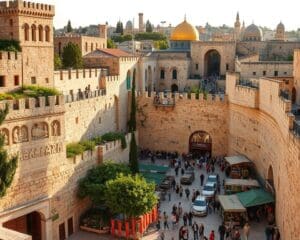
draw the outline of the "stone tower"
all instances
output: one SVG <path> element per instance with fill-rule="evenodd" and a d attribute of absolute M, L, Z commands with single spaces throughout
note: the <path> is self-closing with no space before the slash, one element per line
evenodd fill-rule
<path fill-rule="evenodd" d="M 14 39 L 19 41 L 22 48 L 23 70 L 22 77 L 24 85 L 39 85 L 53 87 L 54 57 L 53 30 L 53 18 L 55 14 L 54 6 L 45 4 L 28 2 L 21 0 L 15 0 L 11 1 L 0 2 L 0 39 Z"/>
<path fill-rule="evenodd" d="M 281 21 L 277 26 L 275 37 L 275 40 L 280 41 L 285 41 L 285 27 Z"/>
<path fill-rule="evenodd" d="M 240 40 L 241 26 L 239 16 L 239 12 L 237 12 L 235 24 L 234 22 L 234 38 L 237 42 L 238 41 Z"/>
<path fill-rule="evenodd" d="M 144 24 L 143 17 L 143 13 L 139 13 L 139 32 L 144 32 Z"/>
<path fill-rule="evenodd" d="M 105 24 L 100 24 L 99 27 L 99 37 L 102 38 L 107 39 L 107 25 Z"/>

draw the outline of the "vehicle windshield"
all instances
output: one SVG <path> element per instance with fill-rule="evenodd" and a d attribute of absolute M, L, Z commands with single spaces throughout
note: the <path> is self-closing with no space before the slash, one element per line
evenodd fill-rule
<path fill-rule="evenodd" d="M 214 176 L 209 176 L 208 179 L 209 182 L 216 182 L 216 177 Z"/>
<path fill-rule="evenodd" d="M 212 186 L 209 186 L 205 185 L 204 188 L 205 191 L 213 191 L 214 190 Z"/>
<path fill-rule="evenodd" d="M 202 206 L 200 207 L 204 206 L 202 207 L 206 206 L 206 202 L 202 200 L 198 200 L 194 201 L 194 204 L 192 205 L 197 206 Z"/>

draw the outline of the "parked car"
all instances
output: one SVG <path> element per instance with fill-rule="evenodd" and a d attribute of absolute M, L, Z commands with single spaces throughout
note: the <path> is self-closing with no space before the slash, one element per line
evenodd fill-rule
<path fill-rule="evenodd" d="M 217 175 L 209 175 L 207 179 L 207 184 L 208 182 L 217 183 Z"/>
<path fill-rule="evenodd" d="M 198 216 L 206 216 L 208 211 L 207 210 L 207 202 L 204 196 L 198 196 L 195 200 L 192 205 L 192 211 L 193 215 Z"/>
<path fill-rule="evenodd" d="M 185 184 L 189 185 L 193 183 L 191 182 L 193 182 L 195 177 L 193 176 L 195 176 L 194 172 L 188 172 L 190 173 L 186 173 L 181 177 L 180 182 L 181 184 Z"/>
<path fill-rule="evenodd" d="M 204 187 L 202 191 L 202 195 L 206 197 L 208 200 L 208 198 L 212 198 L 215 194 L 216 190 L 216 183 L 211 182 L 207 182 Z"/>

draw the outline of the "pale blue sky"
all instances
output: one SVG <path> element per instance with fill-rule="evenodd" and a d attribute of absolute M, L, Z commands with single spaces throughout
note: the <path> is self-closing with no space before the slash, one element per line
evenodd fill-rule
<path fill-rule="evenodd" d="M 115 25 L 119 18 L 125 24 L 127 20 L 135 19 L 135 24 L 137 27 L 138 19 L 138 13 L 143 11 L 145 22 L 148 18 L 152 23 L 156 25 L 163 21 L 176 25 L 182 21 L 185 13 L 187 16 L 187 20 L 194 25 L 205 25 L 206 21 L 213 25 L 218 26 L 224 24 L 232 26 L 236 16 L 236 12 L 239 11 L 241 20 L 245 20 L 247 26 L 254 21 L 255 24 L 272 28 L 276 28 L 277 24 L 281 21 L 285 24 L 287 30 L 295 30 L 300 27 L 299 8 L 300 3 L 296 0 L 286 0 L 284 1 L 274 0 L 187 0 L 95 0 L 32 0 L 56 5 L 56 14 L 54 22 L 56 29 L 66 25 L 69 18 L 74 27 L 108 22 L 111 25 Z"/>

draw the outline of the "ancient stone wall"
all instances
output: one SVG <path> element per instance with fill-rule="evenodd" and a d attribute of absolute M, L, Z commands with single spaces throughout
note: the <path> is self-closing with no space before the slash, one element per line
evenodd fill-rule
<path fill-rule="evenodd" d="M 154 150 L 177 151 L 180 153 L 187 153 L 189 150 L 189 138 L 192 133 L 196 131 L 203 130 L 210 134 L 213 143 L 212 146 L 212 151 L 213 155 L 222 155 L 227 153 L 227 127 L 228 111 L 226 99 L 221 101 L 219 98 L 212 100 L 210 95 L 207 100 L 196 99 L 194 94 L 192 95 L 192 99 L 188 99 L 186 95 L 181 98 L 177 95 L 175 102 L 175 106 L 155 106 L 153 103 L 155 93 L 152 97 L 148 97 L 145 95 L 138 97 L 138 119 L 139 139 L 140 147 Z"/>
<path fill-rule="evenodd" d="M 0 51 L 0 76 L 1 80 L 0 93 L 3 93 L 14 90 L 21 87 L 22 81 L 22 57 L 21 53 L 10 52 Z"/>

